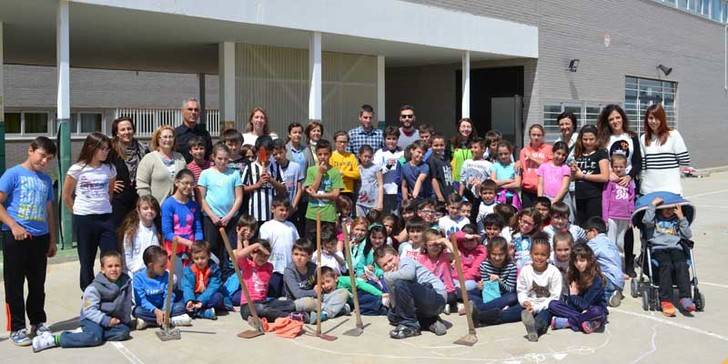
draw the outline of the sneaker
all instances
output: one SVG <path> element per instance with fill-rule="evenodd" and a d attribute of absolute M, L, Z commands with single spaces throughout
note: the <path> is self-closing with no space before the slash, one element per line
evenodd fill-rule
<path fill-rule="evenodd" d="M 390 337 L 394 339 L 403 339 L 411 337 L 418 336 L 421 334 L 419 329 L 414 328 L 402 325 L 399 325 L 394 329 L 390 331 Z"/>
<path fill-rule="evenodd" d="M 449 315 L 450 314 L 454 313 L 458 313 L 458 307 L 457 303 L 450 303 L 448 306 L 448 310 L 445 310 L 445 313 Z"/>
<path fill-rule="evenodd" d="M 553 316 L 551 321 L 551 325 L 550 325 L 552 330 L 563 329 L 569 327 L 568 319 L 566 318 Z"/>
<path fill-rule="evenodd" d="M 27 329 L 23 328 L 23 329 L 16 331 L 11 332 L 10 337 L 10 339 L 15 345 L 20 346 L 28 346 L 32 344 L 32 341 L 29 335 L 29 333 Z"/>
<path fill-rule="evenodd" d="M 442 336 L 446 334 L 447 332 L 447 328 L 445 324 L 441 321 L 439 319 L 437 320 L 429 326 L 428 330 L 432 332 L 437 336 Z"/>
<path fill-rule="evenodd" d="M 33 337 L 45 334 L 45 333 L 52 334 L 52 333 L 49 327 L 44 323 L 41 323 L 37 325 L 31 325 L 30 333 L 30 337 Z"/>
<path fill-rule="evenodd" d="M 308 323 L 312 325 L 315 324 L 316 324 L 318 315 L 317 312 L 314 311 L 309 314 L 309 319 Z M 327 320 L 328 319 L 328 315 L 326 311 L 322 311 L 321 316 L 321 320 L 322 322 Z"/>
<path fill-rule="evenodd" d="M 149 325 L 149 323 L 148 323 L 142 319 L 138 318 L 136 320 L 136 330 L 140 331 L 146 329 Z"/>
<path fill-rule="evenodd" d="M 186 314 L 182 314 L 182 315 L 175 316 L 170 319 L 170 322 L 172 326 L 192 326 L 192 320 L 190 316 Z"/>
<path fill-rule="evenodd" d="M 203 310 L 198 312 L 197 316 L 204 319 L 217 320 L 217 318 L 216 313 L 214 308 L 209 308 L 205 310 Z"/>
<path fill-rule="evenodd" d="M 32 342 L 32 346 L 33 352 L 37 352 L 53 347 L 57 346 L 54 336 L 49 332 L 45 332 L 38 335 L 33 338 Z"/>
<path fill-rule="evenodd" d="M 615 290 L 611 295 L 608 301 L 609 306 L 612 307 L 618 307 L 621 303 L 621 301 L 623 297 L 622 292 L 618 290 Z"/>
<path fill-rule="evenodd" d="M 661 301 L 660 303 L 661 309 L 664 315 L 668 317 L 672 317 L 676 316 L 676 309 L 673 304 L 669 301 Z"/>
<path fill-rule="evenodd" d="M 341 311 L 340 316 L 350 316 L 352 311 L 351 307 L 347 302 L 343 307 Z"/>
<path fill-rule="evenodd" d="M 696 310 L 696 306 L 692 299 L 688 297 L 683 297 L 685 298 L 681 298 L 679 302 L 682 309 L 687 312 L 695 312 Z"/>
<path fill-rule="evenodd" d="M 529 341 L 534 342 L 538 342 L 538 336 L 535 319 L 532 313 L 524 309 L 521 313 L 521 320 L 525 327 L 527 332 L 527 337 Z"/>
<path fill-rule="evenodd" d="M 302 312 L 293 312 L 289 314 L 288 318 L 292 320 L 292 321 L 307 322 L 306 318 L 306 314 Z"/>

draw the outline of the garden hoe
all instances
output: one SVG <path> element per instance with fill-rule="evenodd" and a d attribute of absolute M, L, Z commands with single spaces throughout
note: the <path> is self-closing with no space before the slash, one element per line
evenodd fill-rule
<path fill-rule="evenodd" d="M 350 243 L 348 239 L 347 228 L 345 227 L 341 230 L 343 230 L 345 246 L 345 256 L 346 256 L 349 273 L 352 289 L 353 298 L 356 323 L 356 327 L 346 331 L 342 334 L 349 336 L 359 337 L 364 331 L 364 326 L 362 322 L 359 303 L 356 281 L 354 269 L 352 261 Z"/>
<path fill-rule="evenodd" d="M 316 323 L 315 336 L 327 341 L 333 341 L 338 338 L 335 336 L 326 334 L 321 332 L 321 324 L 322 302 L 323 296 L 322 287 L 321 264 L 322 264 L 321 255 L 322 244 L 321 243 L 321 215 L 319 211 L 316 217 L 316 236 L 317 258 L 316 282 L 318 294 L 317 295 L 317 319 Z"/>
<path fill-rule="evenodd" d="M 465 286 L 463 270 L 458 245 L 453 233 L 452 243 L 455 259 L 455 264 L 458 275 L 458 279 L 462 297 L 465 307 L 468 312 L 471 310 L 469 297 Z M 455 341 L 454 344 L 469 346 L 473 346 L 478 340 L 475 329 L 473 319 L 471 314 L 467 314 L 468 334 Z"/>
<path fill-rule="evenodd" d="M 170 325 L 171 308 L 172 304 L 171 297 L 175 279 L 174 281 L 175 268 L 177 257 L 176 251 L 177 245 L 176 239 L 173 239 L 171 263 L 169 270 L 169 275 L 165 308 L 165 314 L 163 324 L 159 331 L 156 332 L 157 337 L 162 341 L 179 340 L 181 339 L 181 334 L 179 328 L 171 328 Z"/>
<path fill-rule="evenodd" d="M 250 295 L 237 262 L 237 260 L 232 249 L 225 229 L 221 226 L 219 232 L 223 239 L 224 245 L 229 257 L 232 261 L 235 272 L 237 276 L 249 310 L 252 318 L 247 321 L 252 327 L 253 325 L 254 330 L 244 330 L 236 335 L 241 338 L 249 339 L 264 335 L 263 327 L 254 304 L 251 300 Z M 225 264 L 222 261 L 221 264 Z"/>

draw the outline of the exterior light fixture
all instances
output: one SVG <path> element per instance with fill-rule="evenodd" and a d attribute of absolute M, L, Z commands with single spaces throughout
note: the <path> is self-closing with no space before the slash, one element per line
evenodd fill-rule
<path fill-rule="evenodd" d="M 672 67 L 668 67 L 662 64 L 659 64 L 656 68 L 663 72 L 665 76 L 669 76 L 672 71 Z"/>
<path fill-rule="evenodd" d="M 577 72 L 580 60 L 578 59 L 571 59 L 568 66 L 568 70 L 571 72 Z"/>

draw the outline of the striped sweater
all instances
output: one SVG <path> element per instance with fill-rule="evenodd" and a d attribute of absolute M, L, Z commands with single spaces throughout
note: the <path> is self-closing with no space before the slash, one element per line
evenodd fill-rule
<path fill-rule="evenodd" d="M 500 277 L 498 281 L 501 293 L 515 292 L 516 287 L 517 271 L 516 265 L 512 262 L 509 262 L 501 268 L 496 267 L 487 259 L 480 264 L 480 272 L 483 283 L 484 282 L 488 281 L 491 273 Z"/>
<path fill-rule="evenodd" d="M 684 141 L 680 134 L 677 130 L 671 130 L 665 143 L 661 145 L 656 137 L 653 137 L 649 146 L 646 143 L 644 133 L 640 138 L 640 142 L 643 155 L 642 163 L 641 190 L 643 194 L 659 191 L 666 191 L 682 195 L 682 187 L 680 181 L 680 166 L 688 166 L 690 163 L 690 157 Z"/>

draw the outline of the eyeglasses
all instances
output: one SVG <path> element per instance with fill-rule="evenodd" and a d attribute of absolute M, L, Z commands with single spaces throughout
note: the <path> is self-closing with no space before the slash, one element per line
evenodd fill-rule
<path fill-rule="evenodd" d="M 195 112 L 199 111 L 199 108 L 188 108 L 185 110 L 190 111 L 195 111 Z"/>
<path fill-rule="evenodd" d="M 399 118 L 404 119 L 413 119 L 414 117 L 414 115 L 412 114 L 404 114 L 399 116 L 401 117 Z"/>
<path fill-rule="evenodd" d="M 433 210 L 424 209 L 426 210 L 421 210 L 421 213 L 426 214 L 431 214 L 435 213 L 435 211 Z"/>

